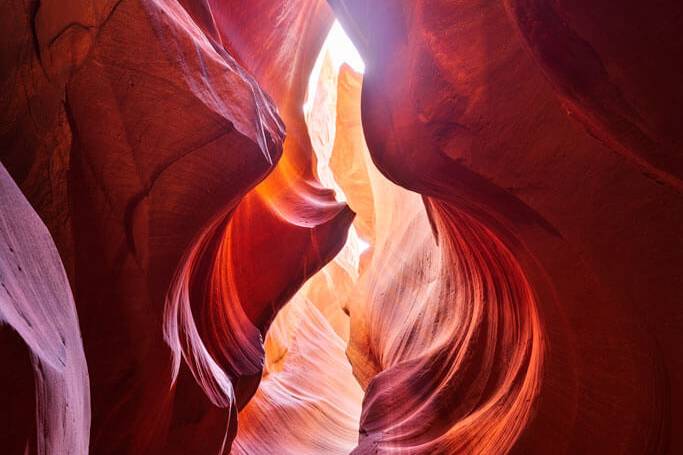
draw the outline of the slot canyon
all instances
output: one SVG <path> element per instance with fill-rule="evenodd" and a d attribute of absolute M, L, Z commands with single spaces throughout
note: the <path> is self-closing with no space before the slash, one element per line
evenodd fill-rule
<path fill-rule="evenodd" d="M 2 0 L 1 13 L 0 233 L 0 453 L 9 455 L 154 454 L 318 455 L 337 454 L 683 454 L 683 2 L 668 0 Z"/>

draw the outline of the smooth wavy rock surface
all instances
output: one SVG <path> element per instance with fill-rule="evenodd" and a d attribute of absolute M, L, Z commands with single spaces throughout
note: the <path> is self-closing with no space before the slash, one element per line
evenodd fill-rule
<path fill-rule="evenodd" d="M 254 398 L 240 414 L 240 429 L 233 447 L 233 454 L 251 454 L 272 452 L 283 454 L 347 454 L 354 448 L 357 439 L 362 391 L 353 376 L 350 365 L 345 355 L 345 343 L 334 331 L 321 312 L 307 300 L 296 298 L 286 306 L 287 315 L 278 316 L 276 323 L 280 322 L 281 327 L 275 332 L 283 358 L 276 358 L 282 366 L 271 366 Z"/>
<path fill-rule="evenodd" d="M 88 450 L 90 423 L 90 394 L 88 373 L 74 301 L 64 268 L 49 232 L 5 169 L 0 165 L 0 267 L 0 336 L 3 341 L 0 352 L 5 371 L 0 379 L 4 393 L 13 392 L 12 396 L 3 399 L 3 450 L 44 454 L 63 453 L 86 454 Z M 21 367 L 30 362 L 32 372 Z"/>
<path fill-rule="evenodd" d="M 7 0 L 0 5 L 0 100 L 0 454 L 414 454 L 683 453 L 683 360 L 681 353 L 683 178 L 680 57 L 683 53 L 683 8 L 679 1 L 593 0 Z"/>
<path fill-rule="evenodd" d="M 301 108 L 310 69 L 331 20 L 331 9 L 323 2 L 289 2 L 286 15 L 274 2 L 239 6 L 241 16 L 257 20 L 250 25 L 236 18 L 231 6 L 201 2 L 123 1 L 103 3 L 74 2 L 61 9 L 58 2 L 8 3 L 4 16 L 13 38 L 3 55 L 3 82 L 11 97 L 6 118 L 15 118 L 13 128 L 3 129 L 4 162 L 54 234 L 74 288 L 92 380 L 93 410 L 91 449 L 98 453 L 161 450 L 174 453 L 228 450 L 236 429 L 237 413 L 257 390 L 264 359 L 262 340 L 272 318 L 304 281 L 330 260 L 343 245 L 353 213 L 317 182 Z M 287 78 L 273 72 L 292 59 L 293 51 L 300 55 Z M 302 31 L 285 47 L 282 41 L 296 25 Z M 255 52 L 267 43 L 271 43 L 269 52 Z M 257 186 L 274 169 L 273 177 Z"/>
<path fill-rule="evenodd" d="M 476 220 L 437 201 L 427 200 L 427 208 L 421 196 L 395 186 L 374 168 L 362 137 L 360 121 L 361 76 L 347 66 L 342 65 L 337 82 L 336 133 L 332 155 L 333 168 L 345 193 L 363 207 L 358 216 L 359 225 L 372 225 L 371 246 L 351 293 L 337 301 L 350 315 L 350 339 L 347 351 L 355 375 L 365 390 L 359 444 L 354 453 L 374 453 L 399 449 L 413 453 L 452 453 L 509 449 L 527 422 L 539 386 L 543 360 L 543 338 L 533 293 L 516 260 L 502 242 Z"/>
<path fill-rule="evenodd" d="M 420 452 L 436 443 L 447 453 L 455 446 L 440 444 L 454 427 L 469 426 L 470 447 L 457 450 L 479 453 L 508 448 L 518 453 L 658 453 L 681 450 L 683 441 L 674 429 L 680 421 L 680 376 L 683 371 L 678 353 L 681 264 L 680 225 L 683 214 L 679 184 L 674 176 L 681 157 L 672 127 L 681 117 L 667 116 L 680 93 L 680 84 L 673 83 L 669 63 L 682 41 L 669 24 L 680 23 L 679 8 L 669 1 L 648 9 L 636 2 L 579 4 L 564 2 L 374 2 L 330 1 L 366 62 L 361 104 L 363 128 L 374 163 L 392 181 L 424 195 L 441 250 L 450 249 L 455 256 L 449 270 L 468 267 L 467 276 L 474 277 L 488 269 L 490 288 L 478 286 L 465 307 L 470 314 L 491 310 L 490 299 L 510 298 L 515 311 L 538 316 L 525 320 L 507 310 L 498 311 L 498 330 L 485 332 L 487 341 L 508 341 L 536 318 L 546 350 L 541 375 L 536 382 L 532 416 L 523 430 L 507 424 L 514 441 L 504 436 L 494 446 L 488 445 L 499 435 L 476 425 L 481 399 L 449 409 L 430 434 L 412 434 L 425 418 L 420 413 L 402 414 L 399 422 L 389 415 L 394 405 L 410 399 L 418 387 L 429 403 L 432 363 L 424 363 L 424 377 L 415 376 L 388 401 L 387 392 L 410 374 L 385 374 L 383 359 L 372 359 L 372 350 L 352 363 L 375 366 L 366 376 L 382 386 L 367 388 L 361 425 L 361 450 L 365 440 L 384 451 L 404 449 Z M 514 350 L 490 350 L 480 341 L 468 355 L 474 368 L 454 381 L 456 394 L 467 383 L 490 393 L 504 383 L 495 377 L 516 365 Z M 530 402 L 521 398 L 497 409 L 521 412 Z M 487 355 L 503 355 L 504 361 L 490 363 L 486 375 L 479 378 Z M 620 32 L 644 29 L 649 39 L 637 34 L 621 40 Z M 653 57 L 640 67 L 636 55 Z M 645 67 L 656 74 L 651 80 L 644 77 Z M 645 135 L 660 145 L 649 149 Z M 458 239 L 468 239 L 466 250 Z M 457 307 L 459 287 L 452 308 Z"/>

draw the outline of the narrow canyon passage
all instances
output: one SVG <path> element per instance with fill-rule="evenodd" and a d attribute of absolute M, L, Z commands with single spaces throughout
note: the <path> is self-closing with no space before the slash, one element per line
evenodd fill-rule
<path fill-rule="evenodd" d="M 360 451 L 394 448 L 412 451 L 467 451 L 484 438 L 492 450 L 507 450 L 525 423 L 539 385 L 543 354 L 542 334 L 533 296 L 517 262 L 499 240 L 474 220 L 436 200 L 428 202 L 432 216 L 431 225 L 424 199 L 386 179 L 375 167 L 364 140 L 361 122 L 362 61 L 338 22 L 334 23 L 312 70 L 304 109 L 320 181 L 357 213 L 345 243 L 335 259 L 314 275 L 278 314 L 266 337 L 265 375 L 259 390 L 239 417 L 240 424 L 233 451 L 255 454 L 263 444 L 280 453 L 349 453 L 358 445 L 361 405 L 365 393 L 364 428 L 373 428 L 372 433 L 361 438 Z M 464 417 L 468 417 L 467 430 L 462 430 Z M 378 442 L 374 439 L 379 431 L 385 435 Z M 309 357 L 318 350 L 315 364 Z M 416 397 L 407 391 L 422 390 Z M 311 444 L 311 434 L 320 442 Z M 287 422 L 296 415 L 298 423 Z M 436 236 L 446 237 L 437 243 Z"/>
<path fill-rule="evenodd" d="M 361 272 L 361 257 L 367 257 L 369 243 L 359 236 L 359 230 L 367 235 L 375 219 L 366 164 L 369 159 L 360 124 L 360 89 L 362 78 L 363 62 L 339 23 L 335 21 L 323 43 L 310 76 L 303 110 L 315 157 L 317 175 L 322 185 L 335 191 L 335 200 L 347 202 L 357 215 L 347 234 L 346 242 L 334 259 L 310 279 L 278 313 L 266 336 L 264 377 L 256 394 L 239 416 L 240 424 L 232 453 L 246 454 L 257 453 L 265 446 L 276 454 L 350 453 L 356 445 L 363 392 L 354 376 L 345 352 L 349 337 L 349 319 L 346 301 L 359 279 Z M 340 187 L 339 177 L 351 185 Z"/>
<path fill-rule="evenodd" d="M 683 88 L 676 63 L 683 52 L 683 7 L 680 2 L 500 0 L 72 0 L 7 0 L 0 8 L 0 22 L 7 37 L 1 49 L 0 196 L 0 454 L 308 454 L 662 454 L 683 452 L 682 334 L 683 226 Z"/>

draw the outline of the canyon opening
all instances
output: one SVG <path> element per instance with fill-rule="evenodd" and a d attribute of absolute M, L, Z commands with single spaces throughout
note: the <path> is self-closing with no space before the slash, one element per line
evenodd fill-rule
<path fill-rule="evenodd" d="M 680 68 L 683 10 L 680 2 L 497 0 L 492 1 L 360 0 L 108 0 L 104 1 L 8 0 L 0 8 L 6 39 L 0 53 L 3 109 L 0 137 L 0 452 L 11 454 L 505 454 L 662 454 L 683 452 L 681 426 L 683 259 L 683 177 Z"/>

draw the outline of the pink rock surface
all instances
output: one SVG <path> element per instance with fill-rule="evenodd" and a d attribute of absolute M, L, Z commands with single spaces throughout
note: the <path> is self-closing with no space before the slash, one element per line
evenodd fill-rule
<path fill-rule="evenodd" d="M 88 373 L 75 305 L 68 280 L 55 245 L 47 229 L 2 165 L 0 165 L 0 295 L 0 332 L 3 342 L 0 348 L 0 360 L 5 371 L 0 378 L 3 391 L 18 393 L 3 399 L 3 451 L 45 454 L 63 453 L 84 454 L 88 452 L 90 421 L 90 394 Z M 21 368 L 30 361 L 31 371 Z M 20 342 L 15 342 L 14 337 L 20 338 Z"/>

